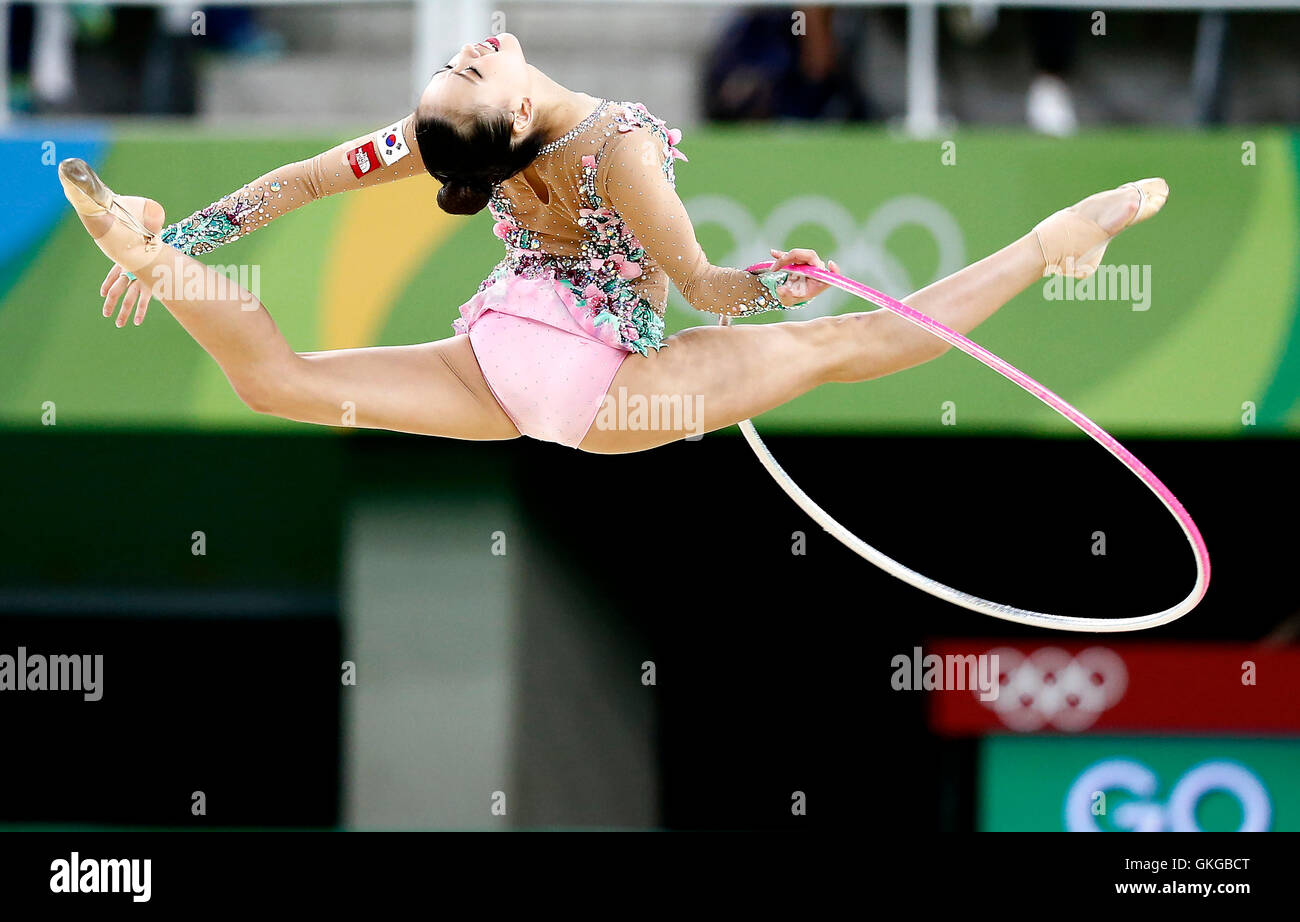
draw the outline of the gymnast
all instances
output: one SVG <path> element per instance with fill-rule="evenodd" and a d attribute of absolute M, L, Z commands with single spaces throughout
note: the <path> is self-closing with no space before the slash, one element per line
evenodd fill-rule
<path fill-rule="evenodd" d="M 813 270 L 839 270 L 810 249 L 774 250 L 761 272 L 710 265 L 674 186 L 681 135 L 638 103 L 611 101 L 566 89 L 526 61 L 517 37 L 505 32 L 465 46 L 431 78 L 414 111 L 398 122 L 303 161 L 279 167 L 169 227 L 157 201 L 114 194 L 82 159 L 59 165 L 64 192 L 95 242 L 114 264 L 101 286 L 106 317 L 121 303 L 115 324 L 140 323 L 155 296 L 221 367 L 240 399 L 254 411 L 310 423 L 342 426 L 347 405 L 357 426 L 472 440 L 501 440 L 525 435 L 596 453 L 631 453 L 747 420 L 827 382 L 861 382 L 906 369 L 942 355 L 951 345 L 891 311 L 876 310 L 771 324 L 702 326 L 664 336 L 664 309 L 670 279 L 693 308 L 730 318 L 801 306 L 828 287 Z M 448 213 L 470 215 L 488 207 L 506 252 L 453 323 L 455 336 L 419 344 L 295 353 L 261 302 L 194 258 L 248 235 L 278 217 L 328 195 L 416 176 L 425 170 L 440 182 L 437 203 Z M 961 333 L 967 332 L 1048 272 L 1083 278 L 1095 271 L 1112 236 L 1159 211 L 1169 192 L 1163 179 L 1148 179 L 1096 194 L 1051 215 L 1014 243 L 904 299 L 904 304 Z M 610 393 L 641 400 L 674 397 L 698 401 L 703 415 L 693 429 L 595 425 L 602 404 Z M 205 272 L 208 284 L 171 284 Z"/>

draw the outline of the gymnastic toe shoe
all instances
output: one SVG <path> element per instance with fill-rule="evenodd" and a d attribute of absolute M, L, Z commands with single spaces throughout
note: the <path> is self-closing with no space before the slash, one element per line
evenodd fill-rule
<path fill-rule="evenodd" d="M 1126 228 L 1146 220 L 1162 208 L 1169 196 L 1169 186 L 1162 178 L 1148 178 L 1095 194 L 1070 207 L 1054 213 L 1033 228 L 1044 259 L 1043 275 L 1064 275 L 1080 279 L 1086 278 L 1095 273 L 1111 239 Z"/>
<path fill-rule="evenodd" d="M 71 158 L 59 163 L 59 176 L 65 195 L 99 248 L 112 260 L 126 270 L 133 273 L 149 264 L 162 249 L 163 244 L 159 236 L 165 216 L 162 206 L 154 200 L 132 196 L 119 196 L 106 186 L 90 166 L 83 159 Z"/>

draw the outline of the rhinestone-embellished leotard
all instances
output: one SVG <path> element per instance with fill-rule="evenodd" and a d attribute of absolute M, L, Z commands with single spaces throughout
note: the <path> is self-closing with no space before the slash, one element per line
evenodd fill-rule
<path fill-rule="evenodd" d="M 695 309 L 738 317 L 783 307 L 774 292 L 784 275 L 713 266 L 708 262 L 675 187 L 675 160 L 687 160 L 676 147 L 682 134 L 650 114 L 642 104 L 602 99 L 589 115 L 567 133 L 545 145 L 531 167 L 496 186 L 489 204 L 495 234 L 505 242 L 506 254 L 479 287 L 480 293 L 504 280 L 551 280 L 581 330 L 607 344 L 644 355 L 664 345 L 664 317 L 669 279 Z M 312 158 L 278 168 L 162 231 L 163 241 L 191 255 L 201 255 L 252 232 L 281 215 L 324 196 L 421 174 L 425 170 L 414 138 L 414 115 L 379 131 L 348 141 Z M 461 333 L 473 322 L 473 299 L 454 326 Z"/>
<path fill-rule="evenodd" d="M 675 190 L 675 160 L 686 159 L 676 147 L 682 134 L 651 115 L 642 104 L 604 101 L 574 129 L 544 147 L 530 169 L 500 184 L 488 205 L 496 220 L 493 231 L 506 243 L 507 254 L 479 288 L 484 288 L 506 274 L 555 277 L 571 294 L 575 315 L 597 326 L 616 325 L 622 347 L 643 354 L 662 345 L 668 282 L 671 278 L 688 302 L 698 310 L 738 316 L 780 308 L 781 304 L 761 279 L 743 270 L 712 266 L 697 241 L 688 215 Z M 540 180 L 545 202 L 530 181 L 529 172 Z"/>

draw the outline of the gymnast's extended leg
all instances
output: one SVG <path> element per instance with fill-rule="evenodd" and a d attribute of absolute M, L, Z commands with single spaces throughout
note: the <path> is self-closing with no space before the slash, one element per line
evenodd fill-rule
<path fill-rule="evenodd" d="M 609 390 L 613 397 L 690 400 L 697 397 L 703 420 L 691 420 L 692 432 L 662 428 L 632 428 L 595 424 L 579 447 L 598 453 L 641 451 L 694 433 L 712 431 L 763 413 L 825 383 L 862 381 L 887 375 L 936 358 L 950 348 L 946 343 L 889 311 L 879 310 L 774 324 L 691 328 L 669 338 L 669 347 L 649 357 L 631 356 L 621 367 Z M 1046 254 L 1033 231 L 1003 249 L 903 299 L 906 304 L 965 334 L 1043 275 Z M 1064 235 L 1047 236 L 1050 245 L 1078 247 L 1076 251 L 1048 253 L 1050 262 L 1068 262 L 1096 249 L 1129 224 L 1152 215 L 1163 205 L 1168 189 L 1157 179 L 1143 198 L 1132 185 L 1094 195 L 1073 206 Z"/>
<path fill-rule="evenodd" d="M 78 189 L 96 191 L 90 173 L 80 174 L 75 166 L 60 171 L 83 223 L 109 257 L 138 275 L 197 342 L 217 361 L 238 395 L 252 410 L 310 423 L 385 429 L 474 440 L 509 439 L 520 435 L 488 389 L 468 341 L 464 336 L 423 344 L 302 353 L 292 350 L 265 307 L 246 291 L 215 270 L 167 245 L 146 246 L 144 238 L 129 225 L 137 222 L 153 232 L 162 228 L 162 207 L 149 199 L 124 196 L 117 198 L 126 213 L 94 214 L 92 205 L 78 198 Z"/>

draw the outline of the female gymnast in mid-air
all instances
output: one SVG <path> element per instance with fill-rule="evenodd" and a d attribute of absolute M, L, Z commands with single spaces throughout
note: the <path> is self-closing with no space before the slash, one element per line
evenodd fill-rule
<path fill-rule="evenodd" d="M 115 195 L 81 159 L 59 166 L 65 193 L 98 246 L 115 263 L 102 285 L 105 317 L 121 302 L 116 326 L 141 322 L 154 295 L 222 368 L 237 394 L 253 410 L 300 421 L 342 426 L 346 404 L 359 426 L 473 440 L 500 440 L 525 435 L 599 453 L 635 452 L 749 419 L 825 383 L 866 381 L 934 359 L 950 346 L 892 312 L 881 310 L 770 324 L 691 328 L 665 338 L 663 320 L 669 279 L 695 309 L 735 318 L 803 304 L 828 286 L 797 271 L 799 266 L 827 268 L 812 249 L 772 250 L 773 264 L 762 273 L 709 265 L 674 187 L 679 135 L 637 103 L 615 102 L 566 89 L 527 62 L 516 37 L 506 32 L 464 47 L 430 80 L 413 113 L 387 129 L 346 142 L 311 159 L 283 166 L 165 229 L 162 206 L 147 198 Z M 424 170 L 439 180 L 438 205 L 456 215 L 490 209 L 507 254 L 461 309 L 450 338 L 419 344 L 298 353 L 285 341 L 264 305 L 195 259 L 323 196 L 414 176 Z M 1085 277 L 1095 270 L 1111 237 L 1160 210 L 1169 192 L 1164 180 L 1148 179 L 1096 194 L 1050 216 L 1014 243 L 904 299 L 905 304 L 964 334 L 1046 273 Z M 650 400 L 692 398 L 703 412 L 690 429 L 594 425 L 607 394 Z M 196 273 L 207 273 L 208 284 L 192 284 Z"/>

